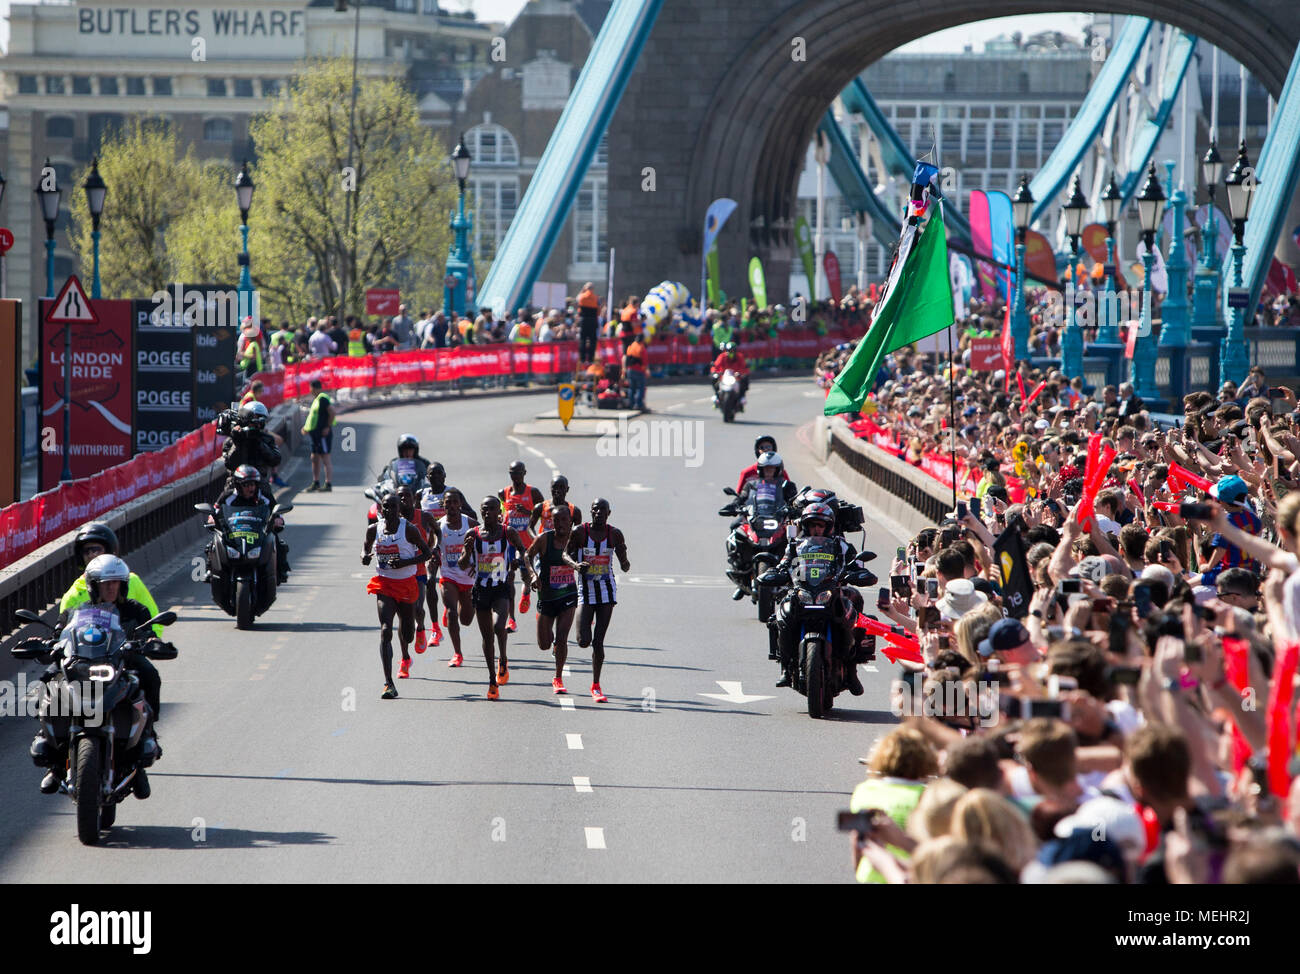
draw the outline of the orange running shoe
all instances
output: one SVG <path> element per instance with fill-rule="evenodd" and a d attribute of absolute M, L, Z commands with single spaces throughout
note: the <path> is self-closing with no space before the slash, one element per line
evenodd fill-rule
<path fill-rule="evenodd" d="M 594 700 L 601 703 L 607 702 L 607 697 L 602 693 L 599 683 L 593 683 L 591 687 L 591 693 Z"/>
<path fill-rule="evenodd" d="M 531 602 L 531 594 L 529 589 L 525 588 L 519 602 L 518 610 L 520 613 L 524 613 L 528 612 Z"/>
<path fill-rule="evenodd" d="M 425 631 L 422 629 L 416 633 L 415 642 L 415 653 L 422 654 L 426 651 L 427 645 L 427 637 Z"/>
<path fill-rule="evenodd" d="M 487 691 L 487 698 L 491 700 L 495 700 L 499 699 L 499 687 L 495 684 L 491 684 Z"/>
<path fill-rule="evenodd" d="M 432 637 L 432 641 L 431 645 L 435 648 L 439 646 L 443 636 L 441 628 L 435 622 L 431 627 Z"/>
<path fill-rule="evenodd" d="M 553 692 L 557 694 L 562 694 L 567 693 L 567 690 L 563 684 L 562 680 L 558 677 L 552 679 Z"/>
<path fill-rule="evenodd" d="M 505 684 L 509 682 L 509 674 L 508 665 L 498 665 L 497 674 L 498 683 Z"/>
<path fill-rule="evenodd" d="M 463 656 L 459 653 L 455 653 L 447 665 L 452 668 L 461 666 L 463 662 Z"/>
<path fill-rule="evenodd" d="M 507 632 L 512 633 L 517 632 L 517 625 L 515 619 L 508 619 L 507 621 L 506 628 Z"/>
<path fill-rule="evenodd" d="M 405 679 L 409 678 L 411 661 L 410 659 L 403 659 L 400 664 L 398 678 Z"/>

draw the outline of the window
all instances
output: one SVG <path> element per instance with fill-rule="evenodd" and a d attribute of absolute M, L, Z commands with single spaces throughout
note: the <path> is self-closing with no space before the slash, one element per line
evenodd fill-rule
<path fill-rule="evenodd" d="M 18 77 L 18 90 L 19 94 L 30 95 L 38 94 L 38 76 L 25 74 Z"/>
<path fill-rule="evenodd" d="M 204 121 L 204 140 L 212 142 L 229 142 L 233 140 L 233 128 L 230 118 L 213 118 Z"/>
<path fill-rule="evenodd" d="M 519 193 L 519 179 L 514 176 L 481 176 L 471 175 L 470 186 L 473 202 L 473 249 L 475 256 L 487 261 L 494 256 L 515 214 Z"/>
<path fill-rule="evenodd" d="M 277 97 L 280 93 L 281 88 L 279 79 L 262 78 L 261 81 L 261 90 L 263 97 Z"/>
<path fill-rule="evenodd" d="M 415 0 L 395 0 L 395 9 L 400 12 L 415 12 Z"/>
<path fill-rule="evenodd" d="M 896 108 L 898 118 L 916 118 L 916 106 L 912 105 L 901 105 Z"/>
<path fill-rule="evenodd" d="M 103 140 L 111 138 L 121 131 L 124 124 L 124 116 L 116 113 L 94 113 L 89 116 L 88 123 L 88 141 L 93 151 L 98 151 Z"/>
<path fill-rule="evenodd" d="M 172 80 L 170 77 L 161 76 L 153 78 L 153 94 L 160 96 L 169 96 L 173 95 Z"/>
<path fill-rule="evenodd" d="M 607 134 L 601 138 L 593 158 L 591 165 L 597 167 L 606 167 L 608 163 L 608 138 Z"/>
<path fill-rule="evenodd" d="M 250 98 L 254 96 L 254 88 L 252 79 L 236 79 L 235 84 L 235 97 Z"/>
<path fill-rule="evenodd" d="M 65 116 L 53 116 L 46 119 L 46 138 L 70 139 L 74 137 L 75 131 L 75 123 L 73 118 Z"/>
<path fill-rule="evenodd" d="M 207 82 L 207 91 L 208 97 L 225 97 L 227 94 L 227 85 L 225 79 L 220 79 L 210 78 Z"/>
<path fill-rule="evenodd" d="M 65 88 L 64 77 L 60 75 L 46 75 L 46 94 L 65 94 Z"/>
<path fill-rule="evenodd" d="M 574 233 L 572 262 L 578 264 L 600 264 L 605 262 L 607 253 L 606 236 L 606 209 L 605 205 L 606 187 L 603 180 L 587 179 L 579 190 L 573 218 Z"/>
<path fill-rule="evenodd" d="M 86 76 L 74 76 L 72 80 L 74 95 L 92 95 L 92 82 L 90 77 Z"/>
<path fill-rule="evenodd" d="M 127 96 L 146 96 L 146 89 L 145 78 L 141 77 L 127 77 Z"/>
<path fill-rule="evenodd" d="M 493 123 L 483 123 L 466 132 L 467 147 L 473 159 L 473 166 L 485 165 L 514 166 L 519 164 L 518 144 L 504 127 Z"/>
<path fill-rule="evenodd" d="M 437 0 L 423 0 L 422 5 L 422 12 L 427 15 L 435 15 L 439 12 Z"/>
<path fill-rule="evenodd" d="M 100 76 L 99 81 L 101 95 L 119 95 L 118 79 L 114 76 Z"/>

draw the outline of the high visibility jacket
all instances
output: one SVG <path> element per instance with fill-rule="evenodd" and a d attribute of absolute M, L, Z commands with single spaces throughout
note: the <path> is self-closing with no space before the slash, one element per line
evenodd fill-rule
<path fill-rule="evenodd" d="M 83 572 L 74 582 L 61 598 L 58 609 L 61 614 L 89 601 L 88 583 Z M 158 609 L 155 601 L 148 589 L 136 573 L 132 572 L 129 577 L 127 593 L 127 597 L 140 603 L 148 610 L 150 619 L 158 614 Z M 163 634 L 163 626 L 156 625 L 152 627 L 156 636 L 161 638 Z"/>
<path fill-rule="evenodd" d="M 263 371 L 263 357 L 260 342 L 255 339 L 249 339 L 241 355 L 241 365 L 246 365 L 251 359 L 253 364 L 253 372 L 259 372 Z"/>
<path fill-rule="evenodd" d="M 533 340 L 533 329 L 532 325 L 526 322 L 521 322 L 516 326 L 514 341 L 516 343 L 531 343 Z"/>
<path fill-rule="evenodd" d="M 366 347 L 364 341 L 364 332 L 360 329 L 352 329 L 348 335 L 348 355 L 352 357 L 360 357 L 367 354 Z"/>

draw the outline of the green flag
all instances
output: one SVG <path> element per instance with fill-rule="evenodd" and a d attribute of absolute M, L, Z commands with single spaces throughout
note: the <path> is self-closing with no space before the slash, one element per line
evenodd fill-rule
<path fill-rule="evenodd" d="M 809 301 L 816 301 L 816 282 L 815 259 L 810 230 L 806 220 L 801 215 L 795 222 L 795 241 L 808 282 L 809 294 Z"/>
<path fill-rule="evenodd" d="M 756 306 L 761 309 L 767 306 L 767 299 L 764 273 L 760 259 L 756 256 L 751 259 L 749 266 L 749 281 Z"/>
<path fill-rule="evenodd" d="M 824 406 L 824 415 L 859 411 L 874 384 L 880 364 L 886 354 L 927 337 L 954 324 L 954 315 L 944 226 L 940 204 L 931 202 L 932 214 L 922 229 L 905 223 L 899 246 L 898 258 L 891 269 L 885 297 L 878 306 L 868 330 L 835 382 Z"/>

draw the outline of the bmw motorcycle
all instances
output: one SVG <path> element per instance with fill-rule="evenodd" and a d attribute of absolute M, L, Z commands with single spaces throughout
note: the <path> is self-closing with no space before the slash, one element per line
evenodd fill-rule
<path fill-rule="evenodd" d="M 82 844 L 97 845 L 101 831 L 113 827 L 117 806 L 131 792 L 137 773 L 152 764 L 158 752 L 154 735 L 146 733 L 151 713 L 136 675 L 127 665 L 126 654 L 134 650 L 152 660 L 175 659 L 177 650 L 169 644 L 146 646 L 153 635 L 152 625 L 170 626 L 176 619 L 174 611 L 163 612 L 129 634 L 122 630 L 117 612 L 112 607 L 84 605 L 73 612 L 57 640 L 35 638 L 24 640 L 10 651 L 13 658 L 57 665 L 57 673 L 42 683 L 37 715 L 47 738 L 68 756 L 66 774 L 58 789 L 74 801 L 77 835 Z M 20 608 L 14 615 L 22 621 L 49 627 L 34 611 Z"/>
<path fill-rule="evenodd" d="M 718 381 L 718 389 L 716 399 L 717 408 L 722 411 L 724 422 L 733 422 L 737 412 L 742 411 L 739 379 L 732 370 L 728 369 L 723 372 Z"/>
<path fill-rule="evenodd" d="M 771 615 L 774 603 L 774 593 L 770 586 L 759 584 L 758 577 L 776 566 L 780 560 L 786 543 L 786 523 L 789 510 L 780 484 L 760 483 L 749 495 L 743 507 L 735 490 L 730 487 L 724 488 L 724 493 L 736 499 L 719 510 L 718 515 L 736 517 L 726 541 L 729 568 L 726 574 L 757 606 L 758 619 L 765 622 Z"/>
<path fill-rule="evenodd" d="M 418 495 L 424 483 L 415 460 L 410 458 L 397 458 L 392 461 L 393 474 L 362 491 L 364 495 L 373 501 L 367 515 L 368 523 L 376 523 L 379 518 L 379 498 L 404 486 L 408 486 Z"/>
<path fill-rule="evenodd" d="M 876 583 L 876 576 L 861 565 L 874 556 L 864 552 L 846 565 L 838 537 L 802 539 L 789 569 L 769 570 L 761 580 L 766 585 L 784 585 L 790 588 L 777 601 L 773 617 L 769 624 L 770 656 L 779 659 L 778 629 L 792 626 L 800 637 L 790 669 L 793 688 L 806 697 L 808 716 L 819 719 L 833 708 L 835 697 L 848 687 L 847 674 L 856 666 L 874 659 L 874 637 L 864 636 L 860 600 L 848 586 L 870 586 Z M 833 630 L 845 622 L 855 635 L 846 657 L 834 652 Z"/>
<path fill-rule="evenodd" d="M 293 505 L 263 504 L 246 507 L 220 507 L 209 504 L 195 504 L 195 510 L 209 516 L 208 528 L 215 535 L 208 546 L 208 575 L 213 601 L 236 619 L 237 629 L 251 629 L 256 617 L 265 613 L 275 601 L 277 593 L 277 537 L 272 528 L 275 519 L 293 509 Z"/>

